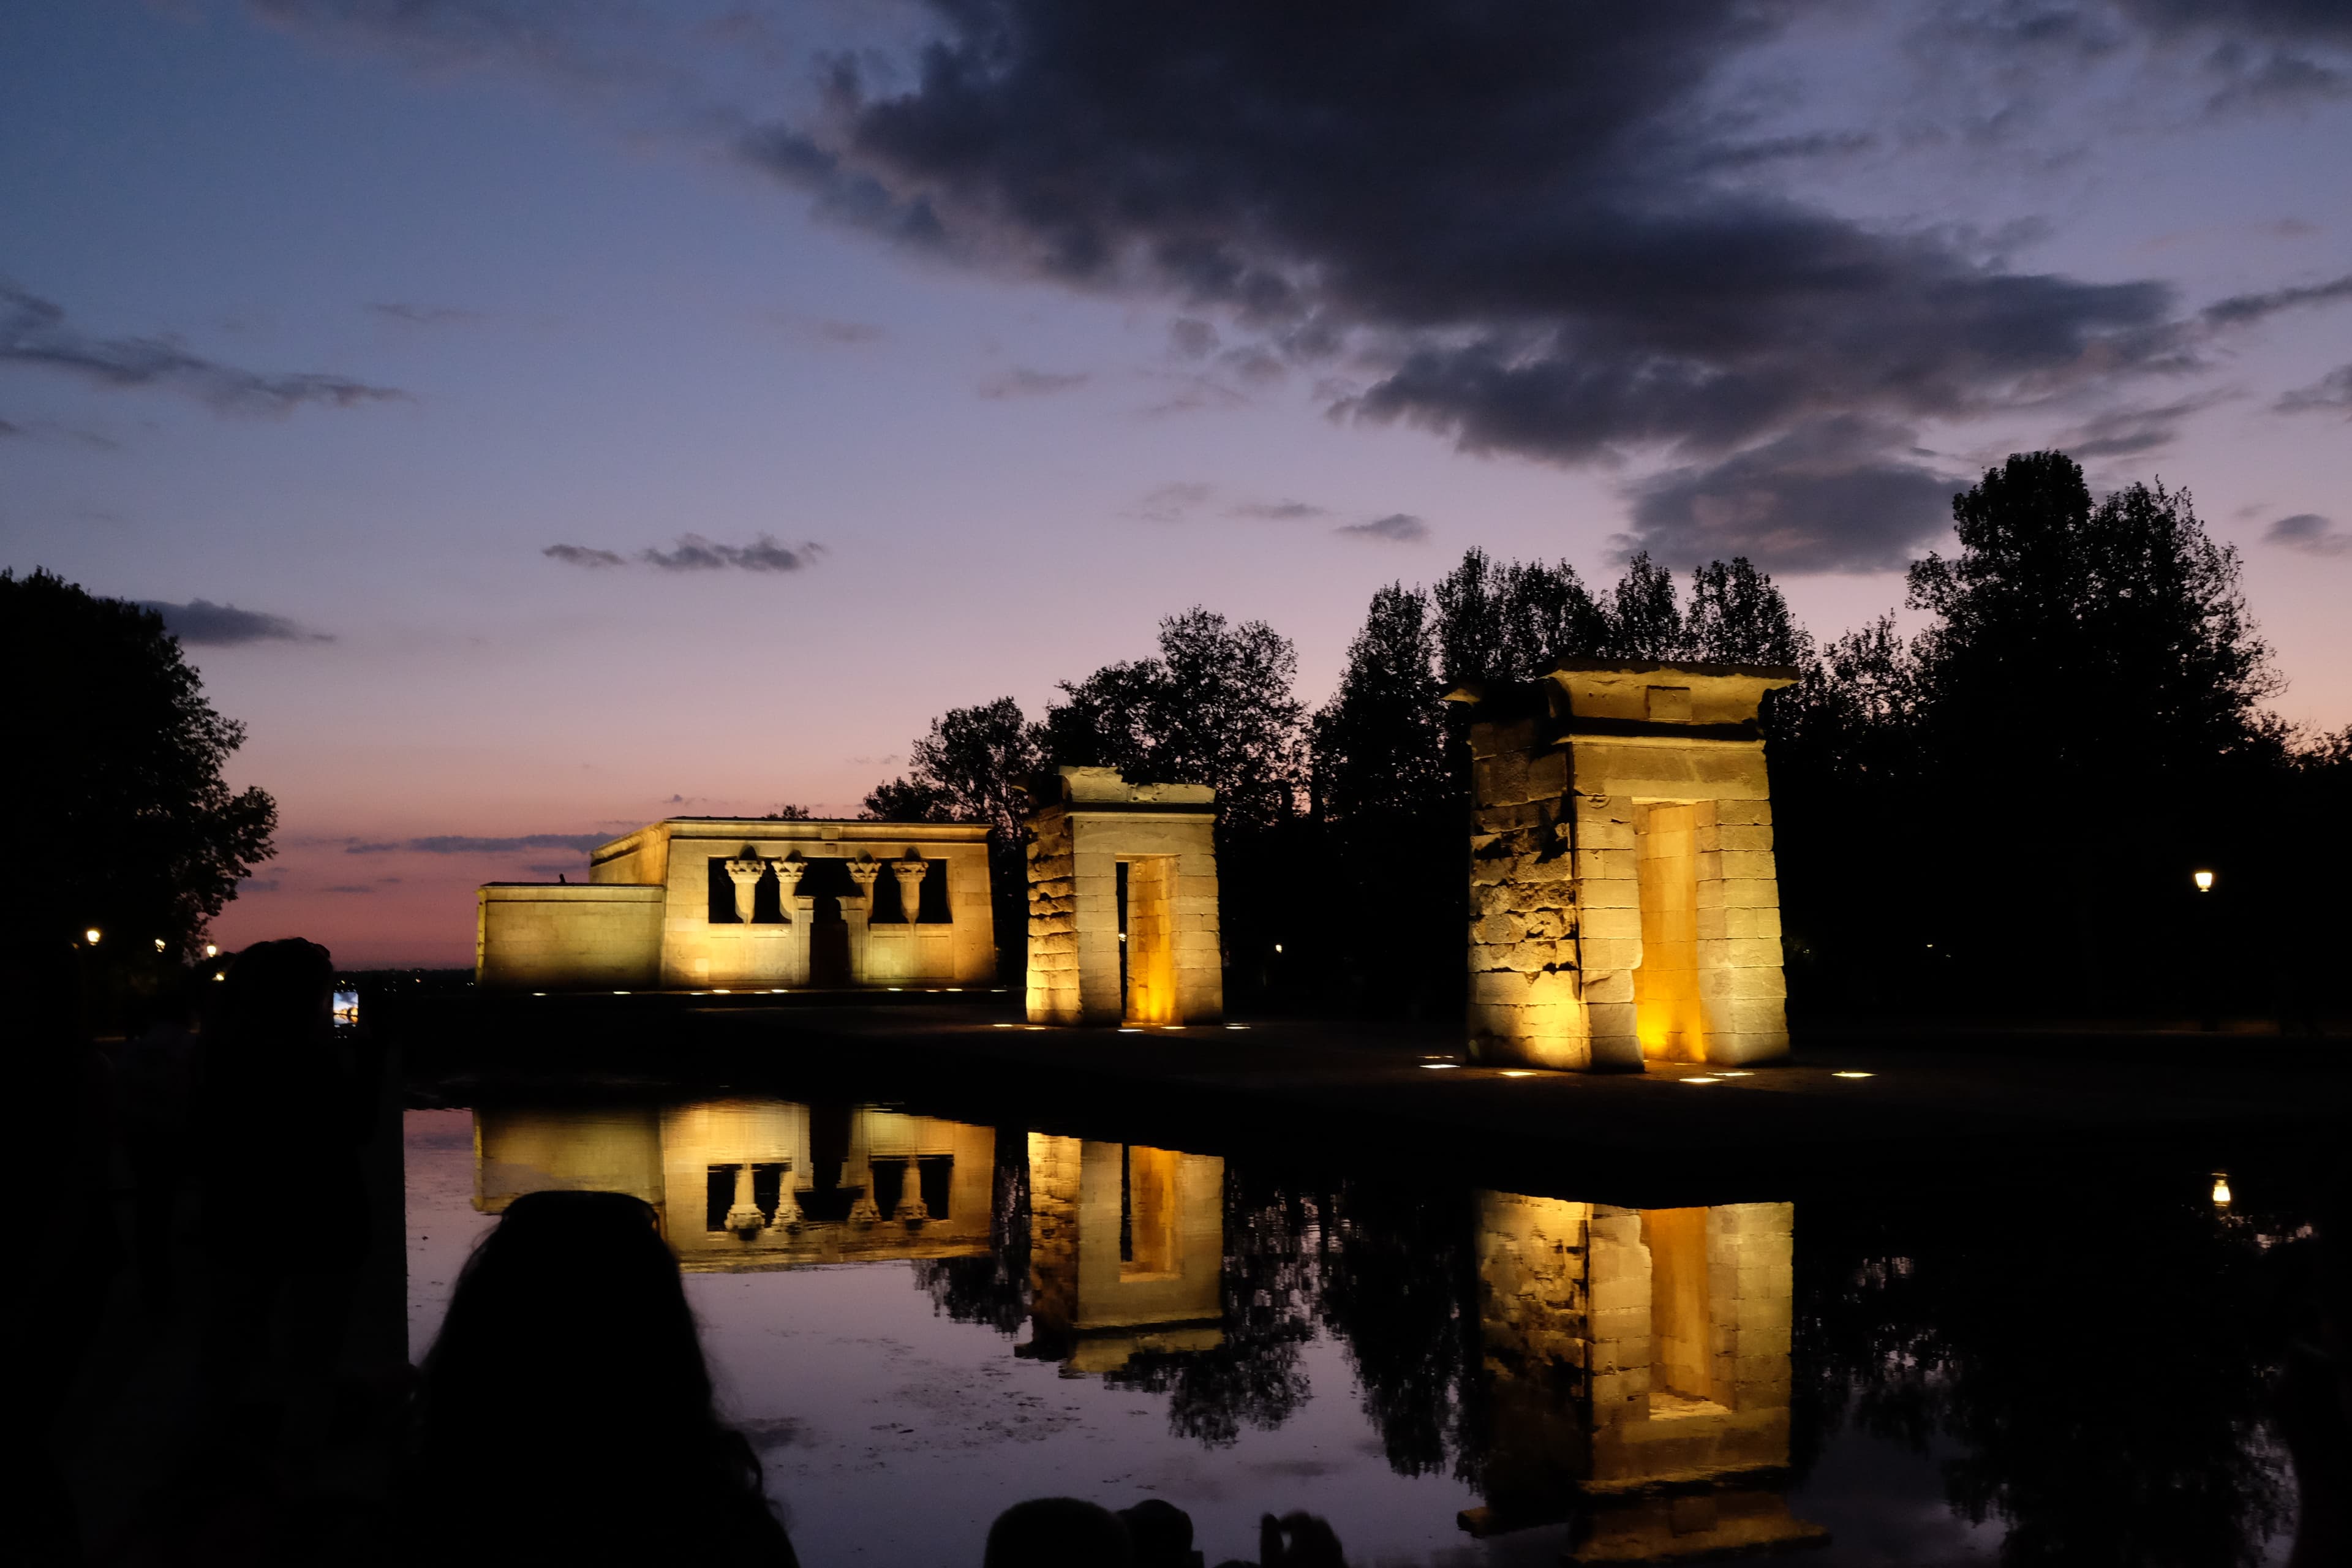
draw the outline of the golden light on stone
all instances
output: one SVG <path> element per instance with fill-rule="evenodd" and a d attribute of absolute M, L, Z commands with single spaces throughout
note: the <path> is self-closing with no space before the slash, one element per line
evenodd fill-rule
<path fill-rule="evenodd" d="M 1469 1019 L 1474 1060 L 1568 1070 L 1638 1067 L 1652 1059 L 1724 1067 L 1788 1054 L 1780 912 L 1769 784 L 1758 711 L 1765 693 L 1794 682 L 1796 671 L 1775 667 L 1568 660 L 1535 681 L 1465 685 L 1446 696 L 1471 704 L 1474 809 L 1470 837 Z"/>
<path fill-rule="evenodd" d="M 1524 1078 L 1536 1076 L 1534 1069 L 1504 1069 L 1499 1075 L 1506 1078 Z"/>
<path fill-rule="evenodd" d="M 2226 1172 L 2214 1172 L 2210 1196 L 2212 1204 L 2218 1208 L 2226 1208 L 2231 1204 L 2232 1196 Z"/>
<path fill-rule="evenodd" d="M 1848 1070 L 1843 1070 L 1832 1073 L 1832 1077 L 1841 1079 L 1856 1079 L 1872 1078 L 1874 1074 L 1868 1071 Z"/>
<path fill-rule="evenodd" d="M 2214 885 L 2215 874 L 2210 869 L 2197 869 L 2191 876 L 2197 889 L 2200 892 L 2210 892 Z"/>
<path fill-rule="evenodd" d="M 1682 1079 L 1678 1081 L 1685 1084 L 1699 1085 L 1714 1084 L 1721 1080 L 1717 1077 L 1707 1075 L 1693 1075 Z"/>

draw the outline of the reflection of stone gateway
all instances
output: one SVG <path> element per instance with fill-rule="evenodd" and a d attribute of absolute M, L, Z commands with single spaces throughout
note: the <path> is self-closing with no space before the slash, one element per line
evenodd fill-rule
<path fill-rule="evenodd" d="M 1460 688 L 1448 698 L 1473 703 L 1474 812 L 1471 864 L 1469 1028 L 1474 1057 L 1556 1068 L 1639 1068 L 1647 1058 L 1727 1064 L 1780 1057 L 1788 1052 L 1779 907 L 1765 760 L 1757 714 L 1764 693 L 1794 681 L 1795 671 L 1774 667 L 1567 662 L 1535 682 Z"/>
<path fill-rule="evenodd" d="M 1074 1371 L 1097 1373 L 1116 1370 L 1139 1351 L 1202 1351 L 1222 1344 L 1223 1161 L 1213 1156 L 1033 1133 L 1028 1139 L 1031 1205 L 1032 1341 L 1019 1353 L 1059 1359 Z"/>
<path fill-rule="evenodd" d="M 1578 1521 L 1577 1562 L 1656 1562 L 1826 1541 L 1825 1531 L 1790 1516 L 1777 1484 L 1789 1461 L 1793 1207 L 1788 1204 L 1744 1204 L 1648 1211 L 1488 1192 L 1481 1194 L 1477 1244 L 1483 1364 L 1494 1425 L 1484 1475 L 1488 1507 L 1464 1519 L 1481 1533 L 1570 1515 Z"/>
<path fill-rule="evenodd" d="M 486 989 L 544 991 L 986 985 L 993 979 L 995 960 L 985 825 L 676 818 L 648 826 L 595 849 L 587 885 L 489 883 L 478 890 L 478 982 Z"/>

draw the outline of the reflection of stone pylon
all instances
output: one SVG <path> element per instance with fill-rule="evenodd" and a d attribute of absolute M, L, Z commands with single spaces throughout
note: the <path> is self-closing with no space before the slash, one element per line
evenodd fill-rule
<path fill-rule="evenodd" d="M 899 1199 L 894 1210 L 893 1218 L 910 1225 L 919 1225 L 930 1218 L 921 1195 L 918 1160 L 910 1155 L 906 1158 Z"/>
<path fill-rule="evenodd" d="M 849 1222 L 854 1225 L 869 1225 L 878 1223 L 881 1217 L 878 1206 L 874 1201 L 869 1161 L 866 1178 L 862 1184 L 858 1184 L 858 1195 L 853 1203 L 848 1215 Z M 852 1164 L 845 1163 L 841 1185 L 851 1185 Z"/>
<path fill-rule="evenodd" d="M 725 1226 L 730 1231 L 747 1235 L 763 1227 L 765 1218 L 753 1199 L 753 1168 L 749 1162 L 734 1166 L 735 1191 L 732 1204 L 725 1217 Z"/>

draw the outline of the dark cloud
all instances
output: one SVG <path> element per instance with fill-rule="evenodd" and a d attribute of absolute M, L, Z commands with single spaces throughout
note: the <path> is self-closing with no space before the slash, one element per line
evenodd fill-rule
<path fill-rule="evenodd" d="M 247 879 L 239 881 L 236 891 L 239 896 L 253 893 L 271 893 L 279 889 L 281 883 L 279 879 Z"/>
<path fill-rule="evenodd" d="M 2352 363 L 2331 372 L 2312 385 L 2294 390 L 2284 395 L 2273 406 L 2275 411 L 2287 413 L 2322 411 L 2343 413 L 2352 417 Z"/>
<path fill-rule="evenodd" d="M 747 546 L 721 543 L 690 532 L 678 538 L 673 549 L 646 548 L 631 557 L 608 550 L 566 543 L 543 547 L 541 555 L 562 563 L 597 570 L 643 563 L 667 572 L 687 573 L 733 569 L 763 574 L 797 572 L 814 564 L 824 552 L 823 545 L 806 542 L 790 548 L 763 533 Z"/>
<path fill-rule="evenodd" d="M 1897 570 L 1909 560 L 1910 547 L 1947 525 L 1955 481 L 1927 465 L 1903 431 L 1853 416 L 1836 416 L 1714 464 L 1673 468 L 1633 488 L 1633 532 L 1618 542 L 1629 551 L 1644 548 L 1668 563 L 1684 564 L 1742 555 L 1774 569 L 1795 572 Z"/>
<path fill-rule="evenodd" d="M 0 419 L 0 438 L 17 436 L 24 433 L 21 426 L 4 419 Z"/>
<path fill-rule="evenodd" d="M 1267 521 L 1302 521 L 1329 515 L 1329 509 L 1297 500 L 1280 500 L 1269 502 L 1240 502 L 1227 509 L 1226 516 Z"/>
<path fill-rule="evenodd" d="M 2284 310 L 2311 306 L 2352 302 L 2352 273 L 2320 284 L 2232 296 L 2207 307 L 2201 315 L 2211 325 L 2225 327 L 2248 325 Z"/>
<path fill-rule="evenodd" d="M 975 391 L 983 399 L 999 400 L 1055 395 L 1084 385 L 1090 378 L 1087 373 L 1053 373 L 1024 367 L 1016 367 L 984 380 Z"/>
<path fill-rule="evenodd" d="M 98 338 L 67 326 L 62 307 L 0 280 L 0 364 L 18 364 L 58 370 L 115 387 L 157 385 L 188 393 L 223 412 L 282 416 L 306 405 L 347 407 L 364 403 L 405 399 L 404 393 L 326 374 L 264 374 L 200 357 L 172 339 L 153 337 Z"/>
<path fill-rule="evenodd" d="M 348 884 L 326 886 L 320 890 L 329 893 L 341 894 L 372 894 L 377 890 L 375 887 L 369 885 Z"/>
<path fill-rule="evenodd" d="M 235 646 L 268 641 L 325 643 L 335 639 L 330 635 L 310 630 L 286 617 L 195 598 L 184 604 L 156 601 L 140 602 L 162 616 L 167 630 L 185 644 L 193 646 Z"/>
<path fill-rule="evenodd" d="M 377 841 L 373 842 L 354 842 L 346 846 L 345 853 L 357 855 L 367 855 L 394 852 L 404 847 L 398 841 Z"/>
<path fill-rule="evenodd" d="M 680 536 L 674 549 L 667 552 L 649 548 L 640 552 L 638 559 L 663 571 L 691 572 L 736 569 L 757 573 L 790 573 L 813 564 L 823 547 L 807 542 L 794 549 L 780 545 L 772 537 L 763 534 L 749 546 L 726 545 L 692 533 Z"/>
<path fill-rule="evenodd" d="M 457 307 L 428 306 L 395 301 L 370 303 L 366 308 L 372 312 L 384 319 L 406 325 L 435 327 L 476 324 L 487 319 L 479 312 Z"/>
<path fill-rule="evenodd" d="M 2352 532 L 2338 528 L 2331 519 L 2316 513 L 2302 513 L 2278 519 L 2263 533 L 2264 542 L 2316 556 L 2338 557 L 2352 553 Z"/>
<path fill-rule="evenodd" d="M 562 563 L 594 569 L 626 565 L 625 558 L 612 551 L 567 543 L 558 543 L 543 548 L 542 556 Z"/>
<path fill-rule="evenodd" d="M 1287 7 L 1228 1 L 1135 11 L 1077 0 L 962 0 L 936 7 L 940 27 L 908 90 L 878 89 L 857 66 L 837 66 L 824 114 L 747 138 L 744 154 L 814 197 L 819 210 L 939 256 L 1089 290 L 1149 294 L 1178 307 L 1177 353 L 1207 356 L 1219 329 L 1244 334 L 1278 365 L 1346 367 L 1357 384 L 1332 402 L 1338 416 L 1426 426 L 1467 448 L 1573 464 L 1658 450 L 1719 463 L 1864 408 L 1888 425 L 1970 417 L 2190 365 L 2195 338 L 2160 281 L 2097 282 L 2005 268 L 1949 234 L 1874 228 L 1735 179 L 1754 163 L 1853 152 L 1851 136 L 1779 143 L 1739 137 L 1706 97 L 1723 61 L 1775 36 L 1780 11 L 1735 0 L 1627 8 L 1507 1 L 1469 7 L 1375 2 L 1340 27 Z M 1881 488 L 1908 466 L 1899 451 L 1855 452 L 1845 462 L 1861 489 Z M 1807 559 L 1847 564 L 1827 520 L 1808 531 Z M 1886 541 L 1874 526 L 1856 537 L 1851 561 L 1886 559 Z"/>
<path fill-rule="evenodd" d="M 1429 537 L 1430 530 L 1423 519 L 1406 513 L 1394 513 L 1363 522 L 1341 525 L 1333 531 L 1336 534 L 1357 539 L 1395 543 L 1416 543 L 1423 542 Z"/>

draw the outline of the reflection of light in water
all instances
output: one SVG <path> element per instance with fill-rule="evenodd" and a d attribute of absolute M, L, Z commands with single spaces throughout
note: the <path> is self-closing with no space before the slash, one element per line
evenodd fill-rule
<path fill-rule="evenodd" d="M 1843 1070 L 1834 1072 L 1831 1075 L 1836 1078 L 1853 1079 L 1866 1079 L 1875 1076 L 1870 1071 Z"/>
<path fill-rule="evenodd" d="M 1712 1084 L 1720 1081 L 1717 1077 L 1706 1075 L 1693 1075 L 1682 1079 L 1678 1081 L 1687 1084 L 1699 1085 Z"/>

